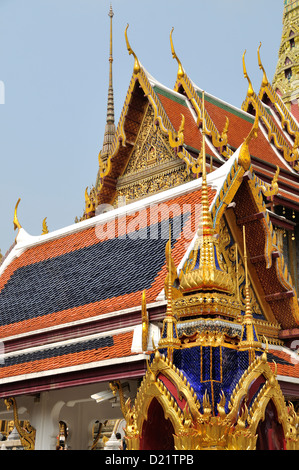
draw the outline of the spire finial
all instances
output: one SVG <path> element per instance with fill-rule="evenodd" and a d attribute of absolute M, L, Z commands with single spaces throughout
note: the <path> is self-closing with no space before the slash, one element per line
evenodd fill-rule
<path fill-rule="evenodd" d="M 260 349 L 262 347 L 261 343 L 258 339 L 257 333 L 255 327 L 250 304 L 250 296 L 248 276 L 248 266 L 247 255 L 246 236 L 245 227 L 243 224 L 243 241 L 245 277 L 245 312 L 243 317 L 241 339 L 239 346 L 240 349 L 247 350 L 249 351 L 249 360 L 251 364 L 255 358 L 255 350 Z"/>
<path fill-rule="evenodd" d="M 176 328 L 177 321 L 173 313 L 172 296 L 172 288 L 171 265 L 172 260 L 171 255 L 171 226 L 169 223 L 169 240 L 167 243 L 169 244 L 168 257 L 169 271 L 168 278 L 167 301 L 167 307 L 162 329 L 162 334 L 161 338 L 159 342 L 159 347 L 162 348 L 166 347 L 168 350 L 168 357 L 172 362 L 173 356 L 173 349 L 180 347 L 181 343 L 178 337 L 177 326 Z M 167 254 L 167 248 L 166 251 Z"/>
<path fill-rule="evenodd" d="M 108 15 L 110 18 L 110 35 L 109 58 L 109 83 L 108 92 L 107 113 L 105 130 L 104 137 L 103 146 L 101 154 L 101 159 L 106 160 L 107 159 L 110 151 L 115 132 L 114 113 L 114 96 L 113 87 L 112 66 L 113 62 L 112 43 L 112 19 L 114 15 L 111 3 Z"/>
<path fill-rule="evenodd" d="M 211 236 L 213 234 L 211 214 L 209 209 L 208 190 L 207 177 L 206 164 L 206 160 L 205 139 L 206 133 L 205 110 L 205 94 L 203 90 L 202 95 L 202 114 L 203 118 L 202 125 L 202 134 L 203 138 L 202 143 L 202 197 L 201 195 L 202 201 L 202 220 L 203 228 L 202 226 L 203 233 L 203 237 L 207 236 Z M 209 258 L 204 260 L 208 261 Z"/>

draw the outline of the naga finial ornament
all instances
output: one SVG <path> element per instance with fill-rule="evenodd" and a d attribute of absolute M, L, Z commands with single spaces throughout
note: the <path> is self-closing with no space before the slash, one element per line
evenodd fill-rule
<path fill-rule="evenodd" d="M 263 72 L 263 74 L 262 87 L 266 87 L 268 84 L 268 79 L 265 70 L 261 61 L 260 52 L 260 50 L 262 43 L 260 42 L 257 53 L 258 55 L 258 59 L 259 67 Z"/>
<path fill-rule="evenodd" d="M 254 93 L 254 92 L 251 81 L 248 75 L 245 62 L 245 59 L 246 49 L 243 54 L 243 67 L 244 79 L 245 77 L 248 81 L 249 85 L 247 93 L 247 96 L 251 97 Z"/>
<path fill-rule="evenodd" d="M 17 215 L 18 206 L 21 200 L 20 197 L 17 202 L 15 207 L 13 223 L 14 225 L 14 230 L 18 229 L 19 231 L 22 228 L 19 222 Z"/>
<path fill-rule="evenodd" d="M 140 71 L 140 64 L 136 55 L 132 49 L 128 40 L 127 31 L 129 24 L 127 24 L 125 31 L 125 37 L 126 41 L 127 49 L 129 53 L 129 55 L 133 55 L 135 60 L 134 65 L 133 71 L 136 76 Z"/>
<path fill-rule="evenodd" d="M 177 78 L 180 79 L 184 76 L 184 70 L 180 61 L 174 49 L 173 41 L 172 39 L 172 35 L 174 28 L 173 26 L 172 29 L 170 33 L 170 41 L 171 45 L 172 57 L 177 60 L 178 64 L 178 67 Z"/>

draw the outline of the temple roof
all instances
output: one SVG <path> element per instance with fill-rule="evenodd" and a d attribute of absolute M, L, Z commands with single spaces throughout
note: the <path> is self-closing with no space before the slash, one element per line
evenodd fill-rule
<path fill-rule="evenodd" d="M 215 169 L 223 164 L 240 146 L 250 131 L 257 112 L 259 117 L 259 131 L 257 137 L 249 147 L 254 171 L 265 183 L 270 183 L 277 169 L 281 170 L 277 178 L 279 186 L 279 197 L 297 206 L 299 193 L 298 157 L 296 143 L 296 132 L 299 132 L 299 127 L 294 118 L 290 120 L 295 128 L 290 130 L 286 127 L 286 120 L 290 122 L 288 111 L 282 102 L 278 112 L 271 103 L 269 98 L 265 100 L 264 95 L 274 96 L 271 101 L 279 100 L 277 93 L 268 85 L 262 87 L 259 95 L 253 92 L 247 96 L 240 110 L 205 91 L 205 119 L 207 127 L 206 148 L 207 156 L 212 157 L 212 164 Z M 118 178 L 123 175 L 142 124 L 148 104 L 153 108 L 156 123 L 166 136 L 172 136 L 172 140 L 178 142 L 174 149 L 175 153 L 186 165 L 187 170 L 192 174 L 202 147 L 202 126 L 201 105 L 202 90 L 185 73 L 177 79 L 174 89 L 167 88 L 146 71 L 139 62 L 139 70 L 133 74 L 109 156 L 107 161 L 100 169 L 100 177 L 97 182 L 98 203 L 111 203 L 116 196 Z M 182 116 L 184 117 L 184 126 L 181 134 Z M 209 166 L 211 161 L 207 160 Z"/>
<path fill-rule="evenodd" d="M 7 355 L 2 368 L 2 385 L 28 373 L 35 377 L 50 376 L 54 374 L 78 371 L 83 363 L 88 368 L 97 367 L 107 361 L 114 363 L 125 357 L 134 362 L 140 360 L 140 354 L 131 351 L 134 326 L 141 321 L 141 298 L 144 291 L 148 305 L 165 307 L 164 286 L 166 276 L 165 247 L 169 234 L 169 222 L 172 229 L 172 256 L 176 266 L 181 270 L 192 249 L 197 229 L 195 215 L 197 206 L 201 204 L 201 178 L 187 183 L 54 232 L 36 237 L 29 236 L 23 228 L 19 229 L 16 244 L 0 268 L 0 307 L 1 317 L 0 334 L 6 346 Z M 210 209 L 213 216 L 214 224 L 218 225 L 227 205 L 238 197 L 245 198 L 245 194 L 251 186 L 241 177 L 246 173 L 240 164 L 240 147 L 235 155 L 219 168 L 208 175 Z M 286 326 L 296 325 L 295 297 L 284 299 L 282 294 L 282 300 L 285 304 L 284 315 Z M 283 276 L 285 284 L 289 279 L 274 262 L 271 269 L 272 283 L 276 289 Z M 122 332 L 123 326 L 133 309 L 139 313 Z M 101 318 L 109 323 L 99 330 L 94 330 L 95 323 Z M 269 287 L 257 279 L 261 287 L 266 292 Z M 262 233 L 265 221 L 258 221 Z M 248 243 L 251 251 L 255 237 Z M 283 282 L 280 287 L 282 293 L 286 290 Z M 118 322 L 119 317 L 122 322 L 122 328 Z M 116 322 L 113 330 L 111 322 Z M 254 205 L 251 211 L 256 212 Z"/>

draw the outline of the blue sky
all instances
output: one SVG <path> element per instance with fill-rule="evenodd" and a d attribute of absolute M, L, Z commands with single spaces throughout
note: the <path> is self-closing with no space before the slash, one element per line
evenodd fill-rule
<path fill-rule="evenodd" d="M 14 241 L 13 220 L 14 207 L 20 196 L 21 200 L 18 212 L 20 223 L 27 232 L 33 235 L 41 235 L 42 221 L 46 217 L 50 232 L 72 224 L 75 218 L 83 213 L 85 187 L 94 185 L 98 169 L 98 154 L 102 145 L 107 105 L 109 41 L 109 0 L 0 0 L 0 79 L 5 91 L 5 103 L 0 105 L 0 209 L 1 213 L 0 248 L 3 255 Z M 258 66 L 256 50 L 262 41 L 261 57 L 269 79 L 273 77 L 277 61 L 282 29 L 283 0 L 214 0 L 209 2 L 201 0 L 113 0 L 112 5 L 114 13 L 113 24 L 113 78 L 116 124 L 123 105 L 133 69 L 133 59 L 127 52 L 124 35 L 125 27 L 129 23 L 128 34 L 131 46 L 142 64 L 157 80 L 172 89 L 176 79 L 177 65 L 171 55 L 169 36 L 172 26 L 176 52 L 190 78 L 204 90 L 240 108 L 246 95 L 247 83 L 243 76 L 242 55 L 246 48 L 247 71 L 257 92 L 263 75 Z"/>

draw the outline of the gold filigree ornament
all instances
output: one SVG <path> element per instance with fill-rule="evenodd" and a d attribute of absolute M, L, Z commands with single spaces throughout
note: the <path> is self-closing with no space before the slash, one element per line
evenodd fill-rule
<path fill-rule="evenodd" d="M 278 179 L 280 171 L 280 169 L 278 165 L 274 176 L 272 180 L 270 185 L 267 184 L 260 180 L 259 188 L 266 197 L 273 198 L 273 196 L 278 194 L 279 189 L 278 184 Z"/>
<path fill-rule="evenodd" d="M 125 431 L 129 450 L 136 450 L 140 448 L 143 423 L 149 419 L 148 412 L 151 402 L 155 398 L 162 407 L 164 412 L 165 418 L 170 420 L 173 427 L 174 445 L 176 450 L 256 450 L 259 424 L 264 420 L 266 409 L 271 400 L 277 411 L 277 418 L 283 429 L 287 449 L 299 449 L 298 428 L 298 417 L 291 405 L 287 406 L 276 376 L 276 370 L 272 371 L 267 361 L 267 349 L 255 359 L 244 373 L 228 399 L 222 391 L 216 406 L 217 414 L 214 410 L 206 391 L 200 400 L 183 372 L 174 365 L 168 358 L 156 351 L 138 390 L 133 407 L 130 400 L 125 403 L 124 416 L 127 422 Z M 246 398 L 252 385 L 262 379 L 260 388 L 254 399 L 250 404 L 246 403 Z M 175 393 L 170 393 L 166 385 L 170 383 L 174 385 Z"/>
<path fill-rule="evenodd" d="M 35 446 L 35 442 L 36 430 L 29 424 L 22 427 L 18 416 L 18 412 L 16 399 L 13 397 L 8 397 L 3 400 L 8 410 L 13 406 L 14 424 L 18 433 L 20 437 L 21 443 L 25 451 L 26 450 L 34 450 Z"/>

